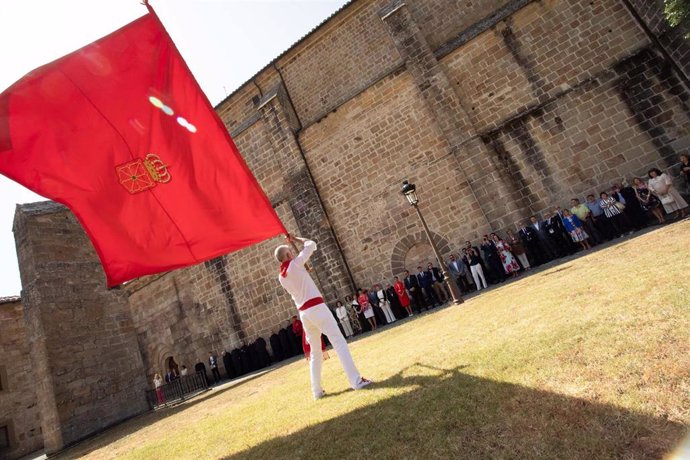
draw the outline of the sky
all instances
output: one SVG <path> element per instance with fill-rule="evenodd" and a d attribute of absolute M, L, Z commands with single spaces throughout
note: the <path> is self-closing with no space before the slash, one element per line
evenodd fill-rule
<path fill-rule="evenodd" d="M 153 6 L 209 100 L 215 105 L 343 5 L 347 0 L 149 0 Z M 146 13 L 145 7 L 137 0 L 0 0 L 0 93 L 31 70 L 71 52 L 119 28 Z M 42 197 L 0 175 L 0 297 L 18 295 L 21 289 L 12 226 L 16 204 L 44 201 Z"/>

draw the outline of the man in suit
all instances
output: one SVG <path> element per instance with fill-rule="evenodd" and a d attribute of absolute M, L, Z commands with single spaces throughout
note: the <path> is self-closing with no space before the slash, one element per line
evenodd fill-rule
<path fill-rule="evenodd" d="M 223 364 L 227 374 L 228 379 L 232 379 L 235 377 L 235 373 L 234 369 L 232 365 L 232 362 L 230 354 L 226 351 L 224 350 L 221 357 Z"/>
<path fill-rule="evenodd" d="M 541 252 L 538 243 L 538 237 L 534 228 L 528 225 L 525 225 L 518 230 L 518 236 L 522 241 L 529 259 L 531 266 L 537 266 L 544 262 L 541 257 Z"/>
<path fill-rule="evenodd" d="M 404 284 L 406 289 L 412 296 L 414 302 L 415 308 L 417 313 L 420 313 L 422 308 L 426 308 L 426 306 L 420 285 L 416 276 L 412 276 L 408 270 L 404 270 Z"/>
<path fill-rule="evenodd" d="M 464 261 L 459 259 L 456 254 L 451 254 L 449 263 L 448 268 L 452 278 L 453 278 L 460 289 L 464 293 L 470 292 L 470 285 L 467 279 L 468 268 Z"/>
<path fill-rule="evenodd" d="M 417 267 L 418 272 L 416 276 L 428 309 L 435 307 L 438 302 L 434 293 L 431 286 L 431 279 L 424 271 L 421 266 Z"/>
<path fill-rule="evenodd" d="M 528 227 L 532 228 L 537 237 L 537 247 L 539 252 L 538 256 L 543 263 L 547 262 L 556 258 L 556 254 L 550 239 L 544 221 L 540 222 L 534 214 L 530 218 L 530 223 Z"/>
<path fill-rule="evenodd" d="M 444 284 L 444 277 L 441 271 L 438 267 L 434 267 L 430 261 L 427 266 L 426 274 L 427 278 L 431 278 L 431 287 L 434 293 L 436 298 L 440 304 L 447 303 L 449 296 L 446 292 Z"/>
<path fill-rule="evenodd" d="M 557 257 L 563 257 L 568 254 L 576 251 L 572 244 L 572 240 L 566 231 L 559 214 L 560 208 L 554 213 L 546 213 L 545 216 L 544 225 L 548 238 Z"/>
<path fill-rule="evenodd" d="M 214 352 L 209 351 L 209 358 L 208 362 L 211 369 L 214 381 L 214 383 L 218 383 L 221 379 L 219 370 L 218 369 L 218 365 L 217 356 L 212 353 Z"/>

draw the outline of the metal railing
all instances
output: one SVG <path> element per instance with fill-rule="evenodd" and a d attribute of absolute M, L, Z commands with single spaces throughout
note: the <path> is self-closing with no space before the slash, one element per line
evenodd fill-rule
<path fill-rule="evenodd" d="M 171 405 L 185 400 L 209 389 L 208 381 L 206 377 L 203 373 L 196 373 L 180 377 L 155 389 L 150 390 L 146 390 L 146 398 L 150 409 L 155 409 L 159 407 Z"/>

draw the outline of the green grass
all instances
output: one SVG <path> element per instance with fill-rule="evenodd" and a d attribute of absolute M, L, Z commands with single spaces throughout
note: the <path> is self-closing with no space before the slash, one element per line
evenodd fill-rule
<path fill-rule="evenodd" d="M 87 455 L 97 458 L 273 458 L 278 457 L 355 458 L 659 458 L 679 444 L 690 423 L 690 222 L 684 221 L 574 260 L 486 293 L 463 304 L 423 316 L 352 343 L 351 350 L 362 373 L 378 382 L 364 391 L 349 391 L 335 354 L 324 365 L 324 383 L 329 396 L 317 402 L 311 401 L 307 362 L 300 360 L 230 388 L 216 390 L 178 407 L 144 415 L 62 453 L 63 458 Z"/>

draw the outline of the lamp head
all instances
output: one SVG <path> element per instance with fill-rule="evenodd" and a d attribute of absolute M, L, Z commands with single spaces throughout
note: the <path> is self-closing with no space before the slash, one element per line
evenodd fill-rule
<path fill-rule="evenodd" d="M 406 179 L 402 185 L 401 192 L 407 199 L 412 206 L 416 206 L 418 202 L 418 198 L 416 194 L 416 189 L 415 185 L 410 183 Z"/>

